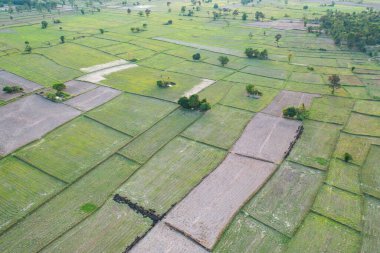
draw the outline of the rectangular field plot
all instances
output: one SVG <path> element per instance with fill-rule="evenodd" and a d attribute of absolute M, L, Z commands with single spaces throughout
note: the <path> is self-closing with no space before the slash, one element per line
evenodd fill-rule
<path fill-rule="evenodd" d="M 63 183 L 45 174 L 13 157 L 10 157 L 0 160 L 0 233 L 10 226 L 20 218 L 35 208 L 45 200 L 65 186 Z"/>
<path fill-rule="evenodd" d="M 180 133 L 187 127 L 196 120 L 203 114 L 195 111 L 177 109 L 155 125 L 150 129 L 135 139 L 120 151 L 125 156 L 138 162 L 143 163 L 148 160 L 151 156 L 166 144 Z"/>
<path fill-rule="evenodd" d="M 278 69 L 262 68 L 254 66 L 248 66 L 243 69 L 240 71 L 251 74 L 256 75 L 272 78 L 285 80 L 289 74 L 289 72 L 284 70 Z"/>
<path fill-rule="evenodd" d="M 90 117 L 96 120 L 128 134 L 134 136 L 146 130 L 162 118 L 178 107 L 178 105 L 173 103 L 151 98 L 125 93 L 123 95 L 92 111 L 87 114 Z"/>
<path fill-rule="evenodd" d="M 138 167 L 136 164 L 118 155 L 112 157 L 108 160 L 97 167 L 82 178 L 21 221 L 5 233 L 0 236 L 0 248 L 4 253 L 25 252 L 37 252 L 67 231 L 72 228 L 102 205 L 109 197 L 119 185 L 123 183 Z"/>
<path fill-rule="evenodd" d="M 184 61 L 183 62 L 176 65 L 168 69 L 170 71 L 182 73 L 210 79 L 217 80 L 221 79 L 224 77 L 231 75 L 234 71 L 229 69 L 200 62 Z"/>
<path fill-rule="evenodd" d="M 380 101 L 372 101 L 358 100 L 356 102 L 353 110 L 360 113 L 373 115 L 376 116 L 380 116 Z"/>
<path fill-rule="evenodd" d="M 139 65 L 153 68 L 157 68 L 163 70 L 165 70 L 170 67 L 173 66 L 179 65 L 181 62 L 186 61 L 183 59 L 178 57 L 172 56 L 165 54 L 159 54 L 148 58 L 141 61 L 139 61 Z"/>
<path fill-rule="evenodd" d="M 183 233 L 187 235 L 205 247 L 211 250 L 226 227 L 236 213 L 252 195 L 258 191 L 275 169 L 277 165 L 270 163 L 261 161 L 237 155 L 231 154 L 226 157 L 226 159 L 211 173 L 183 200 L 172 209 L 167 216 L 164 221 Z"/>
<path fill-rule="evenodd" d="M 255 112 L 259 112 L 264 108 L 272 101 L 279 91 L 275 89 L 263 87 L 255 87 L 264 94 L 258 99 L 253 98 L 248 96 L 246 90 L 246 84 L 233 83 L 231 88 L 228 92 L 226 96 L 224 97 L 220 103 L 226 105 L 238 108 Z"/>
<path fill-rule="evenodd" d="M 361 210 L 362 202 L 361 196 L 353 194 L 347 192 L 331 186 L 324 185 L 318 194 L 313 206 L 313 210 L 321 214 L 334 220 L 344 224 L 357 230 L 361 231 L 361 222 L 362 214 Z"/>
<path fill-rule="evenodd" d="M 301 83 L 305 83 L 320 84 L 324 84 L 324 82 L 321 76 L 321 75 L 313 73 L 303 73 L 293 72 L 289 80 Z"/>
<path fill-rule="evenodd" d="M 212 105 L 214 105 L 223 99 L 229 91 L 230 89 L 233 85 L 231 82 L 222 81 L 218 81 L 199 92 L 198 94 L 200 98 L 206 98 L 208 102 Z"/>
<path fill-rule="evenodd" d="M 72 182 L 108 156 L 115 152 L 129 141 L 130 137 L 105 126 L 85 117 L 80 117 L 50 133 L 41 140 L 26 147 L 15 154 L 22 159 L 30 163 L 48 173 L 68 182 Z"/>
<path fill-rule="evenodd" d="M 369 194 L 378 198 L 380 198 L 380 168 L 379 164 L 380 146 L 376 145 L 372 145 L 369 152 L 366 160 L 362 168 L 362 172 L 361 176 L 362 186 L 363 191 Z"/>
<path fill-rule="evenodd" d="M 162 215 L 173 205 L 179 201 L 205 176 L 217 166 L 226 154 L 226 152 L 206 145 L 178 137 L 170 142 L 132 176 L 118 191 L 120 195 L 129 199 L 129 200 L 142 206 L 147 210 L 151 209 L 155 211 L 157 215 Z"/>
<path fill-rule="evenodd" d="M 253 115 L 253 114 L 248 112 L 219 105 L 212 108 L 209 112 L 205 113 L 203 117 L 198 120 L 188 128 L 186 130 L 182 135 L 188 138 L 199 141 L 225 149 L 229 149 L 240 135 L 246 125 Z"/>
<path fill-rule="evenodd" d="M 246 84 L 251 84 L 268 87 L 273 88 L 282 88 L 284 85 L 284 81 L 282 80 L 270 78 L 259 76 L 249 74 L 240 72 L 233 73 L 235 74 L 230 75 L 223 80 L 225 80 L 233 82 L 245 83 Z"/>
<path fill-rule="evenodd" d="M 130 253 L 152 253 L 156 252 L 175 253 L 181 252 L 182 253 L 208 253 L 205 249 L 200 246 L 187 238 L 178 232 L 165 225 L 162 221 L 156 225 L 154 227 L 146 236 L 131 249 Z"/>
<path fill-rule="evenodd" d="M 338 89 L 338 93 L 336 92 L 337 95 L 342 95 L 340 92 L 344 90 L 346 90 L 348 95 L 352 97 L 352 98 L 361 99 L 372 99 L 372 97 L 368 94 L 371 92 L 369 92 L 367 87 L 355 86 L 345 86 L 340 89 Z"/>
<path fill-rule="evenodd" d="M 340 75 L 340 82 L 342 85 L 346 85 L 359 86 L 363 85 L 363 84 L 359 78 L 357 76 L 353 75 Z"/>
<path fill-rule="evenodd" d="M 344 190 L 359 194 L 361 193 L 360 188 L 359 175 L 360 171 L 360 167 L 351 163 L 347 163 L 339 159 L 335 159 L 330 162 L 330 164 L 326 181 L 328 184 Z"/>
<path fill-rule="evenodd" d="M 70 99 L 65 102 L 65 104 L 69 105 L 82 111 L 88 111 L 102 104 L 103 104 L 112 99 L 122 93 L 120 91 L 106 87 L 101 86 L 78 96 Z"/>
<path fill-rule="evenodd" d="M 278 117 L 282 116 L 283 109 L 284 109 L 291 106 L 298 107 L 304 104 L 307 109 L 311 104 L 313 99 L 320 96 L 316 94 L 311 94 L 299 92 L 285 91 L 283 90 L 276 96 L 272 103 L 263 110 L 264 113 L 270 114 Z"/>
<path fill-rule="evenodd" d="M 76 96 L 89 91 L 96 88 L 98 86 L 92 83 L 76 80 L 72 80 L 65 83 L 66 87 L 63 91 L 73 96 Z"/>
<path fill-rule="evenodd" d="M 127 247 L 139 236 L 141 237 L 151 226 L 152 222 L 149 218 L 145 218 L 125 205 L 116 203 L 112 200 L 108 200 L 98 211 L 81 223 L 76 226 L 42 251 L 43 253 L 52 252 L 70 253 L 75 252 L 124 252 Z"/>
<path fill-rule="evenodd" d="M 241 136 L 232 148 L 232 152 L 277 163 L 279 164 L 288 152 L 293 142 L 295 141 L 301 126 L 299 121 L 285 119 L 261 113 L 257 113 L 247 126 Z"/>
<path fill-rule="evenodd" d="M 336 142 L 339 132 L 339 126 L 326 123 L 322 123 L 313 121 L 304 121 L 304 130 L 302 134 L 300 139 L 298 140 L 290 153 L 289 158 L 291 160 L 304 165 L 326 170 Z"/>
<path fill-rule="evenodd" d="M 104 83 L 112 87 L 129 92 L 166 99 L 172 101 L 177 101 L 186 91 L 190 90 L 193 86 L 197 85 L 201 82 L 200 78 L 187 75 L 170 72 L 162 71 L 145 67 L 136 67 L 108 75 Z M 164 80 L 169 79 L 177 84 L 167 88 L 161 88 L 156 85 L 156 81 L 165 79 Z"/>
<path fill-rule="evenodd" d="M 37 95 L 30 95 L 19 100 L 0 107 L 0 156 L 4 156 L 25 145 L 41 137 L 48 132 L 62 124 L 72 119 L 80 114 L 80 112 L 62 104 L 52 102 Z"/>
<path fill-rule="evenodd" d="M 324 96 L 322 97 L 313 99 L 312 105 L 311 105 L 309 118 L 315 120 L 327 122 L 340 124 L 344 124 L 348 118 L 355 100 L 338 97 L 332 96 Z"/>
<path fill-rule="evenodd" d="M 213 251 L 213 252 L 218 253 L 245 252 L 260 252 L 281 253 L 285 251 L 288 240 L 288 238 L 274 230 L 260 223 L 249 217 L 242 214 L 238 214 L 225 232 Z"/>
<path fill-rule="evenodd" d="M 116 55 L 124 53 L 137 51 L 139 50 L 143 50 L 142 48 L 131 44 L 125 43 L 117 43 L 119 44 L 115 44 L 107 46 L 100 48 L 100 50 L 104 51 L 111 54 Z"/>
<path fill-rule="evenodd" d="M 95 48 L 103 47 L 113 45 L 117 43 L 119 42 L 117 42 L 112 40 L 104 39 L 93 37 L 86 37 L 78 39 L 74 40 L 75 44 L 79 44 L 85 46 Z"/>
<path fill-rule="evenodd" d="M 279 169 L 265 186 L 261 190 L 258 194 L 253 197 L 244 208 L 245 211 L 258 220 L 287 235 L 291 237 L 309 211 L 319 188 L 322 184 L 324 177 L 323 172 L 316 171 L 300 165 L 288 162 L 284 162 Z"/>
<path fill-rule="evenodd" d="M 380 117 L 372 116 L 365 115 L 357 113 L 352 113 L 349 120 L 346 125 L 344 129 L 347 132 L 355 134 L 371 136 L 380 137 Z"/>
<path fill-rule="evenodd" d="M 329 253 L 355 253 L 359 252 L 361 239 L 359 233 L 333 221 L 311 212 L 307 217 L 295 236 L 289 243 L 287 253 L 318 253 L 322 252 Z"/>
<path fill-rule="evenodd" d="M 0 100 L 4 100 L 6 101 L 11 99 L 22 95 L 22 93 L 8 94 L 3 91 L 3 88 L 7 86 L 11 86 L 16 85 L 22 88 L 23 89 L 23 93 L 29 93 L 39 89 L 43 87 L 42 86 L 16 75 L 9 72 L 0 70 Z"/>
<path fill-rule="evenodd" d="M 369 197 L 365 198 L 364 211 L 364 216 L 363 221 L 364 219 L 363 230 L 363 241 L 361 251 L 363 253 L 369 253 L 376 252 L 380 247 L 380 201 L 377 199 Z"/>

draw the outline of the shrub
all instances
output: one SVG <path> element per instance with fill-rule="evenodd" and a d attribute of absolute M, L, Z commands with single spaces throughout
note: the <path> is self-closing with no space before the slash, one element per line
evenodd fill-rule
<path fill-rule="evenodd" d="M 201 57 L 200 53 L 197 53 L 193 54 L 192 58 L 194 59 L 192 60 L 200 60 Z"/>
<path fill-rule="evenodd" d="M 207 110 L 211 109 L 211 105 L 208 103 L 206 99 L 201 100 L 200 102 L 199 97 L 197 94 L 193 94 L 195 95 L 191 95 L 190 98 L 185 97 L 185 96 L 180 98 L 178 101 L 178 105 L 179 103 L 183 108 L 187 109 L 191 109 L 203 111 L 207 111 Z"/>
<path fill-rule="evenodd" d="M 265 48 L 264 50 L 260 52 L 259 50 L 251 48 L 246 48 L 245 51 L 246 56 L 249 58 L 253 58 L 264 59 L 262 60 L 268 59 L 268 52 Z"/>
<path fill-rule="evenodd" d="M 256 96 L 262 96 L 262 92 L 261 92 L 257 89 L 255 89 L 254 85 L 250 84 L 246 86 L 246 90 L 249 95 Z"/>
<path fill-rule="evenodd" d="M 4 92 L 10 94 L 18 93 L 23 91 L 23 88 L 22 88 L 18 86 L 5 86 L 3 89 Z"/>
<path fill-rule="evenodd" d="M 156 83 L 158 87 L 163 88 L 172 87 L 170 86 L 176 85 L 176 83 L 171 81 L 165 80 L 158 80 Z"/>
<path fill-rule="evenodd" d="M 222 66 L 224 66 L 229 62 L 229 58 L 226 56 L 219 56 L 218 59 Z"/>
<path fill-rule="evenodd" d="M 201 103 L 199 108 L 201 112 L 202 111 L 206 111 L 211 109 L 211 108 L 210 104 L 206 101 L 205 101 Z"/>
<path fill-rule="evenodd" d="M 349 161 L 353 160 L 353 159 L 352 155 L 346 152 L 344 155 L 344 160 L 345 162 L 349 162 Z"/>
<path fill-rule="evenodd" d="M 311 66 L 307 66 L 307 69 L 311 71 L 314 71 L 314 68 Z"/>
<path fill-rule="evenodd" d="M 57 84 L 53 84 L 52 88 L 56 90 L 57 91 L 62 91 L 66 88 L 65 84 L 61 83 L 55 83 Z"/>
<path fill-rule="evenodd" d="M 283 110 L 283 116 L 287 118 L 298 119 L 296 120 L 301 120 L 301 121 L 308 118 L 309 114 L 309 112 L 305 107 L 303 103 L 301 106 L 297 108 L 293 106 L 287 108 Z"/>
<path fill-rule="evenodd" d="M 48 22 L 46 21 L 41 21 L 41 27 L 42 29 L 46 29 L 48 25 Z"/>
<path fill-rule="evenodd" d="M 283 110 L 283 116 L 292 118 L 296 116 L 297 112 L 297 109 L 294 107 L 289 107 Z"/>
<path fill-rule="evenodd" d="M 188 98 L 184 96 L 185 97 L 182 97 L 178 100 L 178 104 L 182 106 L 180 107 L 182 107 L 186 109 L 190 109 L 189 103 L 189 99 Z"/>
<path fill-rule="evenodd" d="M 199 96 L 195 94 L 194 94 L 190 96 L 189 100 L 189 104 L 190 108 L 191 108 L 195 109 L 199 107 L 200 103 L 199 98 Z"/>

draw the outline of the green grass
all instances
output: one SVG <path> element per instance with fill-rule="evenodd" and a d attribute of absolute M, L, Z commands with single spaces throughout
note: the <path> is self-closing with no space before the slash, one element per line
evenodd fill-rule
<path fill-rule="evenodd" d="M 380 198 L 380 168 L 379 164 L 380 146 L 376 145 L 371 146 L 371 147 L 366 160 L 362 168 L 361 180 L 362 182 L 362 188 L 364 192 L 369 194 L 378 198 Z"/>
<path fill-rule="evenodd" d="M 331 186 L 324 185 L 321 189 L 317 197 L 313 206 L 313 210 L 323 215 L 357 230 L 361 231 L 361 227 L 362 209 L 361 211 L 362 201 L 361 196 L 356 195 L 339 189 Z"/>
<path fill-rule="evenodd" d="M 139 61 L 139 65 L 154 68 L 164 70 L 172 66 L 176 66 L 180 64 L 184 61 L 184 59 L 168 55 L 164 54 L 158 54 L 148 58 L 141 61 Z"/>
<path fill-rule="evenodd" d="M 138 167 L 136 164 L 120 156 L 117 155 L 112 157 L 97 167 L 85 176 L 48 202 L 9 230 L 0 237 L 0 247 L 3 252 L 37 252 L 67 231 L 91 214 L 81 211 L 80 208 L 87 203 L 92 203 L 93 205 L 100 206 L 104 203 L 119 185 L 123 183 Z"/>
<path fill-rule="evenodd" d="M 80 117 L 66 124 L 50 133 L 39 141 L 33 143 L 17 152 L 16 155 L 26 161 L 36 166 L 46 172 L 68 182 L 72 182 L 127 143 L 131 138 L 125 135 L 85 117 Z"/>
<path fill-rule="evenodd" d="M 248 213 L 256 219 L 288 236 L 292 236 L 302 221 L 309 211 L 319 188 L 322 184 L 324 173 L 319 171 L 310 169 L 301 165 L 288 162 L 284 162 L 279 169 L 261 191 L 250 200 L 244 208 L 244 211 Z"/>
<path fill-rule="evenodd" d="M 296 82 L 305 83 L 318 84 L 322 84 L 324 83 L 322 79 L 321 75 L 313 73 L 303 73 L 293 72 L 289 80 Z"/>
<path fill-rule="evenodd" d="M 13 224 L 19 219 L 33 210 L 54 194 L 65 186 L 63 183 L 26 164 L 11 156 L 10 156 L 0 160 L 0 232 L 2 232 Z"/>
<path fill-rule="evenodd" d="M 313 99 L 312 105 L 310 109 L 310 116 L 309 114 L 310 119 L 332 123 L 343 124 L 345 123 L 349 116 L 354 102 L 353 100 L 339 97 L 331 96 L 324 96 L 321 98 L 317 98 Z"/>
<path fill-rule="evenodd" d="M 380 201 L 377 199 L 369 197 L 366 197 L 364 206 L 363 231 L 363 241 L 361 251 L 363 253 L 368 253 L 375 252 L 379 249 L 380 245 Z"/>
<path fill-rule="evenodd" d="M 77 45 L 78 44 L 85 46 L 94 48 L 98 48 L 102 47 L 111 46 L 117 43 L 119 43 L 118 42 L 110 40 L 93 37 L 86 37 L 84 38 L 78 39 L 74 41 Z"/>
<path fill-rule="evenodd" d="M 271 78 L 279 79 L 283 79 L 284 80 L 288 77 L 289 73 L 288 71 L 280 69 L 273 69 L 261 67 L 252 66 L 248 66 L 243 69 L 240 71 L 247 73 L 255 75 L 263 76 Z"/>
<path fill-rule="evenodd" d="M 143 206 L 146 210 L 151 209 L 160 215 L 164 214 L 170 207 L 182 199 L 202 178 L 208 174 L 219 164 L 226 154 L 224 151 L 202 144 L 182 138 L 178 137 L 170 142 L 132 176 L 118 191 L 119 194 L 126 197 L 133 202 Z"/>
<path fill-rule="evenodd" d="M 95 204 L 91 203 L 87 203 L 83 205 L 80 208 L 80 210 L 86 213 L 91 213 L 97 209 L 97 206 Z"/>
<path fill-rule="evenodd" d="M 89 112 L 87 115 L 94 119 L 130 135 L 135 136 L 149 128 L 162 118 L 179 106 L 175 104 L 152 98 L 149 98 L 131 94 L 124 93 L 124 94 L 105 104 Z"/>
<path fill-rule="evenodd" d="M 380 101 L 372 101 L 358 100 L 356 102 L 353 110 L 360 113 L 373 115 L 376 116 L 380 116 Z"/>
<path fill-rule="evenodd" d="M 43 252 L 74 252 L 79 249 L 83 252 L 122 252 L 134 241 L 136 237 L 141 236 L 149 229 L 152 224 L 151 220 L 149 218 L 145 218 L 125 205 L 116 203 L 112 200 L 109 200 L 94 214 L 65 234 L 46 248 Z"/>
<path fill-rule="evenodd" d="M 295 161 L 304 165 L 314 167 L 319 169 L 326 170 L 328 166 L 331 155 L 334 150 L 334 146 L 337 140 L 338 135 L 340 127 L 339 126 L 326 123 L 322 123 L 308 120 L 309 121 L 304 121 L 304 129 L 300 139 L 298 139 L 289 156 L 289 160 Z"/>
<path fill-rule="evenodd" d="M 280 253 L 285 251 L 288 238 L 274 230 L 266 226 L 243 214 L 238 214 L 225 232 L 213 251 L 217 253 L 222 252 L 228 253 L 231 252 L 256 252 L 265 253 L 263 252 Z"/>
<path fill-rule="evenodd" d="M 355 193 L 359 194 L 361 193 L 359 179 L 360 167 L 351 163 L 347 163 L 339 159 L 335 159 L 331 161 L 328 171 L 328 174 L 326 180 L 327 183 L 338 188 Z"/>
<path fill-rule="evenodd" d="M 142 48 L 131 44 L 125 43 L 117 43 L 119 44 L 114 44 L 107 46 L 99 48 L 99 50 L 101 50 L 111 54 L 116 55 L 126 53 L 138 51 L 143 49 Z M 143 51 L 147 51 L 149 50 L 145 50 Z M 153 50 L 152 52 L 154 53 Z"/>
<path fill-rule="evenodd" d="M 284 86 L 284 82 L 285 81 L 276 79 L 258 76 L 240 72 L 237 72 L 225 78 L 224 80 L 241 83 L 250 84 L 268 87 L 275 88 L 281 88 Z"/>
<path fill-rule="evenodd" d="M 253 113 L 251 113 L 244 111 L 219 105 L 217 105 L 203 115 L 203 117 L 186 129 L 182 135 L 186 137 L 194 140 L 199 141 L 225 149 L 229 149 L 235 142 L 242 132 L 249 120 L 253 117 Z"/>
<path fill-rule="evenodd" d="M 344 129 L 347 132 L 354 134 L 364 135 L 371 136 L 380 137 L 380 117 L 373 116 L 369 116 L 357 113 L 352 113 L 349 120 L 346 125 Z"/>
<path fill-rule="evenodd" d="M 338 90 L 346 90 L 350 96 L 356 99 L 371 99 L 372 97 L 370 96 L 368 91 L 366 87 L 347 86 L 346 86 Z"/>
<path fill-rule="evenodd" d="M 132 159 L 141 163 L 145 162 L 156 152 L 171 140 L 179 134 L 187 127 L 200 117 L 202 113 L 194 111 L 189 110 L 177 109 L 140 136 L 135 139 L 120 151 L 124 155 Z"/>
<path fill-rule="evenodd" d="M 335 222 L 311 212 L 307 217 L 295 236 L 293 237 L 288 246 L 287 253 L 302 253 L 306 252 L 311 253 L 318 253 L 322 252 L 331 253 L 355 253 L 360 251 L 360 241 L 361 241 L 359 233 Z"/>
<path fill-rule="evenodd" d="M 213 105 L 221 101 L 228 93 L 230 89 L 233 85 L 231 82 L 221 81 L 217 81 L 217 82 L 209 86 L 198 93 L 199 97 L 203 98 L 207 98 L 207 101 L 212 105 Z"/>

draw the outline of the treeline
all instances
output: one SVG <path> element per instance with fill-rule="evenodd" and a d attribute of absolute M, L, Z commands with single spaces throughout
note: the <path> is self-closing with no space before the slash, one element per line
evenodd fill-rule
<path fill-rule="evenodd" d="M 365 50 L 366 46 L 371 46 L 380 44 L 380 12 L 370 8 L 366 11 L 359 13 L 346 13 L 338 11 L 334 11 L 328 10 L 326 15 L 322 16 L 320 19 L 320 29 L 324 31 L 332 36 L 336 44 L 346 44 L 350 48 L 356 48 L 363 51 Z"/>

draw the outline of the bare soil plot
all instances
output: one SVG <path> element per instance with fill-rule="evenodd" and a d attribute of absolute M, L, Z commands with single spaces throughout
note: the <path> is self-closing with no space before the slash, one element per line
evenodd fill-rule
<path fill-rule="evenodd" d="M 351 109 L 355 101 L 351 99 L 344 98 L 333 96 L 325 96 L 313 99 L 312 104 L 310 110 L 309 118 L 315 120 L 327 122 L 340 124 L 344 124 L 348 118 L 351 112 Z"/>
<path fill-rule="evenodd" d="M 131 177 L 118 191 L 120 195 L 127 198 L 134 203 L 138 204 L 147 210 L 152 209 L 159 216 L 164 214 L 170 208 L 179 201 L 197 184 L 219 164 L 226 154 L 225 151 L 215 148 L 183 138 L 177 137 L 166 145 Z"/>
<path fill-rule="evenodd" d="M 331 253 L 354 253 L 359 252 L 361 239 L 359 233 L 347 227 L 319 215 L 312 213 L 310 213 L 307 217 L 295 236 L 291 240 L 288 247 L 287 253 L 318 253 L 322 252 Z"/>
<path fill-rule="evenodd" d="M 40 140 L 22 149 L 16 153 L 17 156 L 46 172 L 68 182 L 72 182 L 123 146 L 130 140 L 130 137 L 85 117 L 79 117 L 50 133 Z"/>
<path fill-rule="evenodd" d="M 272 114 L 270 115 L 278 116 L 282 116 L 282 110 L 288 107 L 293 106 L 297 107 L 302 105 L 303 104 L 308 108 L 311 104 L 313 98 L 319 97 L 319 95 L 315 94 L 310 94 L 306 93 L 289 91 L 284 91 L 283 89 L 276 97 L 270 105 L 263 110 L 263 113 Z"/>
<path fill-rule="evenodd" d="M 281 253 L 285 251 L 288 240 L 288 238 L 273 229 L 266 226 L 243 214 L 237 214 L 230 226 L 225 232 L 213 251 L 213 252 L 218 253 L 245 252 L 245 253 L 252 252 L 260 252 Z"/>
<path fill-rule="evenodd" d="M 45 200 L 63 187 L 65 187 L 63 183 L 45 174 L 22 162 L 17 159 L 10 156 L 1 160 L 0 161 L 0 233 L 10 226 L 20 218 L 35 208 Z"/>
<path fill-rule="evenodd" d="M 380 101 L 372 101 L 358 100 L 356 102 L 353 110 L 360 113 L 373 115 L 376 116 L 380 116 Z"/>
<path fill-rule="evenodd" d="M 95 84 L 87 82 L 75 80 L 70 80 L 72 81 L 65 82 L 66 87 L 64 91 L 69 94 L 73 96 L 76 96 L 89 91 L 97 87 Z"/>
<path fill-rule="evenodd" d="M 349 120 L 346 125 L 344 129 L 347 132 L 355 134 L 370 136 L 380 137 L 380 117 L 374 116 L 365 115 L 357 113 L 352 113 Z"/>
<path fill-rule="evenodd" d="M 138 165 L 118 155 L 116 155 L 96 167 L 82 178 L 46 203 L 9 230 L 0 237 L 0 247 L 3 253 L 26 252 L 37 252 L 67 231 L 72 228 L 96 210 L 87 210 L 82 207 L 89 204 L 98 208 L 104 204 L 109 197 L 116 189 L 123 182 L 138 168 Z"/>
<path fill-rule="evenodd" d="M 206 79 L 202 79 L 200 83 L 199 84 L 195 86 L 191 89 L 189 91 L 185 92 L 184 96 L 189 97 L 194 94 L 196 94 L 209 86 L 215 83 L 215 80 Z"/>
<path fill-rule="evenodd" d="M 232 148 L 232 152 L 277 163 L 279 164 L 289 151 L 293 143 L 296 139 L 302 125 L 302 123 L 298 121 L 281 118 L 261 113 L 257 113 L 247 126 L 241 136 Z"/>
<path fill-rule="evenodd" d="M 376 145 L 372 145 L 369 152 L 366 160 L 365 163 L 362 168 L 362 172 L 361 176 L 362 186 L 363 191 L 369 194 L 378 198 L 380 198 L 380 168 L 379 164 L 380 146 Z"/>
<path fill-rule="evenodd" d="M 324 185 L 321 189 L 316 199 L 312 209 L 317 212 L 325 216 L 344 224 L 357 230 L 361 231 L 362 208 L 362 201 L 361 196 L 344 191 L 337 188 L 326 185 Z"/>
<path fill-rule="evenodd" d="M 172 209 L 167 216 L 164 221 L 198 242 L 208 249 L 211 250 L 224 230 L 236 213 L 253 194 L 259 190 L 276 168 L 275 164 L 265 162 L 233 154 L 229 154 L 225 160 L 209 175 L 183 200 Z"/>
<path fill-rule="evenodd" d="M 3 91 L 4 86 L 12 86 L 16 85 L 22 88 L 23 88 L 23 93 L 29 93 L 39 89 L 43 87 L 42 86 L 38 84 L 23 78 L 12 73 L 6 71 L 0 70 L 0 100 L 2 100 L 6 101 L 11 99 L 22 95 L 22 93 L 8 94 Z"/>
<path fill-rule="evenodd" d="M 283 19 L 279 20 L 262 22 L 258 21 L 251 23 L 245 25 L 255 27 L 262 28 L 272 28 L 282 30 L 306 30 L 306 28 L 304 26 L 304 22 L 301 20 L 294 20 L 286 19 Z M 310 25 L 314 26 L 312 24 L 308 24 L 308 26 Z"/>
<path fill-rule="evenodd" d="M 333 159 L 330 163 L 326 180 L 327 183 L 338 188 L 358 194 L 361 194 L 360 188 L 359 175 L 360 171 L 360 167 L 351 163 L 347 163 L 343 161 L 338 159 Z"/>
<path fill-rule="evenodd" d="M 159 252 L 172 253 L 179 253 L 177 252 L 186 253 L 207 253 L 208 251 L 184 236 L 178 232 L 172 229 L 166 225 L 162 222 L 160 222 L 139 242 L 129 251 L 132 253 L 155 253 Z"/>
<path fill-rule="evenodd" d="M 78 96 L 70 99 L 64 102 L 66 104 L 78 109 L 82 111 L 88 111 L 103 104 L 117 96 L 121 94 L 121 91 L 116 90 L 108 87 L 100 86 L 88 92 Z"/>
<path fill-rule="evenodd" d="M 380 200 L 366 196 L 364 205 L 363 232 L 363 241 L 361 251 L 363 253 L 370 253 L 378 251 L 380 247 Z"/>
<path fill-rule="evenodd" d="M 124 65 L 119 65 L 108 68 L 98 70 L 85 75 L 78 78 L 78 80 L 90 82 L 94 83 L 98 83 L 101 81 L 105 80 L 107 75 L 124 70 L 131 68 L 137 67 L 137 65 L 135 64 L 122 64 Z"/>
<path fill-rule="evenodd" d="M 309 211 L 317 194 L 319 188 L 322 184 L 324 177 L 324 173 L 322 172 L 310 169 L 301 165 L 288 162 L 284 162 L 279 169 L 258 194 L 253 197 L 244 208 L 245 211 L 258 220 L 284 234 L 292 236 L 302 221 Z"/>
<path fill-rule="evenodd" d="M 125 93 L 108 103 L 93 110 L 86 115 L 96 120 L 128 134 L 134 136 L 146 130 L 178 107 L 178 105 L 173 103 L 160 100 L 132 94 Z"/>
<path fill-rule="evenodd" d="M 37 95 L 32 95 L 0 107 L 0 155 L 4 156 L 34 140 L 41 138 L 45 134 L 60 125 L 79 115 L 79 111 L 62 104 L 54 103 Z"/>
<path fill-rule="evenodd" d="M 152 222 L 149 218 L 145 218 L 127 206 L 117 203 L 112 200 L 108 200 L 98 211 L 83 222 L 79 224 L 65 234 L 52 244 L 46 248 L 41 252 L 59 252 L 63 253 L 96 252 L 124 252 L 127 246 L 131 244 L 138 236 L 142 236 L 151 226 Z"/>
<path fill-rule="evenodd" d="M 334 150 L 335 144 L 337 140 L 339 134 L 340 126 L 326 123 L 322 123 L 308 120 L 303 122 L 304 129 L 300 139 L 296 143 L 289 155 L 289 160 L 291 160 L 304 165 L 324 170 L 327 169 L 331 156 Z"/>
<path fill-rule="evenodd" d="M 128 62 L 122 59 L 118 60 L 117 60 L 110 62 L 102 64 L 101 64 L 79 69 L 83 72 L 88 72 L 86 73 L 93 72 L 109 68 L 121 65 L 127 64 Z"/>
<path fill-rule="evenodd" d="M 183 136 L 219 147 L 226 149 L 229 149 L 239 137 L 244 128 L 253 115 L 253 113 L 248 112 L 232 108 L 219 105 L 216 105 L 213 109 L 204 114 L 204 116 L 184 131 Z"/>

